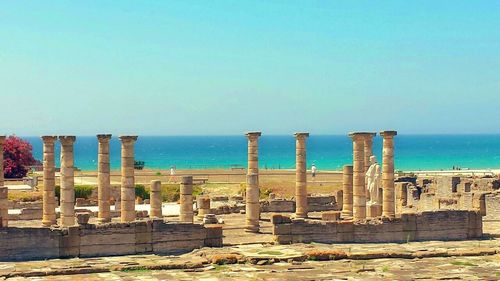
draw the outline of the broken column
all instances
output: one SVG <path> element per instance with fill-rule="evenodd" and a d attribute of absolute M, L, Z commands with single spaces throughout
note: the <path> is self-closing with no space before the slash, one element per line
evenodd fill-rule
<path fill-rule="evenodd" d="M 353 216 L 353 166 L 351 165 L 344 165 L 343 168 L 343 196 L 342 217 L 345 218 L 352 218 Z"/>
<path fill-rule="evenodd" d="M 55 148 L 55 141 L 57 140 L 57 136 L 42 136 L 43 146 L 43 208 L 42 225 L 47 227 L 57 224 L 56 215 L 56 211 L 55 184 L 55 158 L 54 154 Z"/>
<path fill-rule="evenodd" d="M 306 155 L 306 140 L 310 133 L 295 133 L 296 143 L 296 187 L 295 191 L 296 207 L 296 211 L 295 216 L 298 218 L 307 218 L 308 213 L 307 190 L 307 178 Z"/>
<path fill-rule="evenodd" d="M 0 186 L 0 228 L 3 227 L 7 227 L 8 225 L 8 188 L 4 186 Z"/>
<path fill-rule="evenodd" d="M 61 144 L 60 171 L 60 210 L 61 226 L 66 227 L 75 225 L 75 201 L 74 178 L 74 162 L 73 147 L 76 137 L 74 136 L 59 136 L 59 140 Z"/>
<path fill-rule="evenodd" d="M 121 144 L 121 209 L 121 222 L 127 222 L 134 221 L 136 217 L 135 210 L 135 187 L 134 164 L 134 144 L 137 139 L 137 136 L 120 136 Z"/>
<path fill-rule="evenodd" d="M 353 218 L 356 220 L 361 220 L 366 218 L 366 196 L 365 177 L 364 154 L 364 145 L 365 139 L 368 133 L 350 133 L 349 135 L 353 141 Z"/>
<path fill-rule="evenodd" d="M 109 146 L 109 142 L 111 138 L 111 134 L 101 134 L 97 135 L 98 143 L 98 223 L 106 223 L 111 221 L 110 208 L 110 163 Z"/>
<path fill-rule="evenodd" d="M 4 186 L 4 175 L 3 170 L 4 172 L 3 161 L 4 160 L 3 153 L 3 147 L 6 136 L 0 136 L 0 187 Z"/>
<path fill-rule="evenodd" d="M 151 182 L 150 195 L 150 218 L 162 218 L 162 206 L 161 185 L 161 181 L 159 180 L 152 180 Z"/>
<path fill-rule="evenodd" d="M 364 143 L 364 172 L 366 173 L 368 170 L 370 166 L 370 158 L 373 154 L 373 139 L 375 135 L 376 137 L 376 133 L 366 133 Z M 365 187 L 366 197 L 366 201 L 370 201 L 370 194 L 367 187 L 366 189 Z M 366 181 L 365 184 L 366 186 Z"/>
<path fill-rule="evenodd" d="M 202 195 L 197 197 L 197 208 L 198 212 L 197 216 L 198 220 L 203 220 L 205 216 L 205 215 L 210 214 L 211 202 L 210 197 L 206 195 Z"/>
<path fill-rule="evenodd" d="M 246 200 L 246 224 L 245 231 L 250 232 L 259 232 L 260 228 L 259 222 L 260 218 L 260 205 L 259 201 L 260 195 L 259 187 L 258 174 L 252 173 L 247 175 Z"/>
<path fill-rule="evenodd" d="M 259 170 L 258 161 L 258 139 L 261 135 L 261 132 L 248 132 L 246 134 L 248 141 L 248 170 L 247 174 L 258 174 Z"/>
<path fill-rule="evenodd" d="M 180 221 L 183 222 L 193 223 L 194 216 L 193 213 L 193 199 L 192 195 L 193 189 L 193 176 L 183 176 L 180 187 Z"/>
<path fill-rule="evenodd" d="M 383 131 L 379 133 L 383 137 L 382 168 L 382 176 L 383 198 L 383 206 L 382 215 L 386 217 L 393 218 L 395 217 L 395 198 L 394 175 L 394 137 L 398 133 L 395 131 Z"/>

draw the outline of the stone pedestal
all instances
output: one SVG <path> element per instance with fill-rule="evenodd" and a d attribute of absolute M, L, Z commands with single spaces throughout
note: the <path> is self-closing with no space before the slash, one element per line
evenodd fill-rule
<path fill-rule="evenodd" d="M 42 225 L 48 227 L 52 225 L 56 225 L 57 223 L 55 210 L 57 205 L 55 194 L 55 157 L 54 155 L 56 136 L 42 136 L 43 146 L 43 210 Z"/>
<path fill-rule="evenodd" d="M 356 220 L 361 220 L 366 218 L 366 189 L 365 182 L 364 147 L 365 139 L 372 134 L 370 133 L 354 132 L 356 133 L 350 133 L 349 135 L 353 141 L 353 218 Z"/>
<path fill-rule="evenodd" d="M 193 223 L 194 216 L 193 213 L 193 199 L 192 195 L 193 189 L 193 176 L 183 176 L 180 187 L 180 221 L 183 222 Z"/>
<path fill-rule="evenodd" d="M 307 218 L 308 214 L 307 187 L 307 179 L 306 146 L 306 140 L 310 133 L 295 133 L 296 145 L 296 187 L 295 191 L 296 207 L 296 211 L 295 216 L 298 218 Z"/>
<path fill-rule="evenodd" d="M 8 188 L 3 186 L 0 186 L 0 228 L 3 227 L 7 227 L 8 225 L 8 218 L 9 220 L 8 211 Z"/>
<path fill-rule="evenodd" d="M 59 140 L 61 144 L 61 149 L 60 188 L 61 197 L 60 202 L 60 210 L 61 226 L 66 227 L 75 225 L 75 201 L 74 178 L 74 164 L 73 145 L 76 139 L 76 136 L 59 136 Z"/>
<path fill-rule="evenodd" d="M 101 134 L 97 135 L 98 143 L 98 212 L 98 223 L 106 223 L 111 221 L 110 208 L 110 163 L 109 146 L 109 142 L 111 138 L 111 134 Z"/>
<path fill-rule="evenodd" d="M 198 220 L 203 220 L 206 214 L 210 214 L 211 203 L 210 198 L 209 196 L 198 196 L 197 201 L 197 206 L 198 212 L 197 216 Z"/>
<path fill-rule="evenodd" d="M 250 232 L 259 232 L 260 228 L 259 222 L 260 218 L 260 204 L 259 202 L 260 194 L 258 176 L 258 174 L 247 174 L 246 201 L 246 224 L 245 231 Z"/>
<path fill-rule="evenodd" d="M 327 212 L 322 212 L 322 220 L 325 221 L 339 221 L 341 216 L 341 212 L 339 211 L 325 211 Z"/>
<path fill-rule="evenodd" d="M 159 180 L 152 180 L 151 182 L 150 195 L 150 218 L 162 218 L 162 204 L 161 185 L 161 181 Z"/>
<path fill-rule="evenodd" d="M 366 133 L 364 141 L 364 169 L 365 175 L 368 170 L 370 166 L 370 157 L 373 156 L 373 139 L 376 135 L 376 133 Z M 370 201 L 370 194 L 367 187 L 366 189 L 365 187 L 366 197 L 366 201 Z M 365 184 L 366 186 L 366 181 Z"/>
<path fill-rule="evenodd" d="M 383 198 L 383 206 L 382 215 L 386 217 L 393 218 L 395 217 L 395 199 L 394 176 L 394 137 L 398 133 L 395 131 L 384 131 L 379 133 L 383 137 L 382 170 L 382 176 Z"/>
<path fill-rule="evenodd" d="M 6 136 L 2 136 L 4 135 L 0 136 L 0 186 L 4 186 L 4 175 L 3 170 L 4 172 L 3 159 L 4 161 L 3 152 L 3 148 Z"/>
<path fill-rule="evenodd" d="M 261 132 L 248 132 L 246 134 L 248 141 L 248 169 L 247 174 L 258 174 L 259 170 L 258 157 L 258 139 L 261 135 Z"/>
<path fill-rule="evenodd" d="M 378 217 L 382 215 L 382 205 L 377 203 L 378 204 L 372 204 L 368 203 L 367 206 L 367 217 L 369 218 L 373 218 Z"/>
<path fill-rule="evenodd" d="M 343 196 L 342 217 L 345 218 L 352 218 L 353 216 L 353 166 L 351 165 L 344 165 L 343 168 Z"/>
<path fill-rule="evenodd" d="M 134 144 L 137 139 L 137 136 L 120 136 L 121 144 L 121 209 L 120 207 L 121 222 L 127 222 L 134 221 L 136 217 L 135 210 L 135 186 L 134 163 Z"/>

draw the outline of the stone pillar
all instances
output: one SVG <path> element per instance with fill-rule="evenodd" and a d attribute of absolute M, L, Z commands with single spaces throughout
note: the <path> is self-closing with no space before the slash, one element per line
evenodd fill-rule
<path fill-rule="evenodd" d="M 245 230 L 248 232 L 259 232 L 260 228 L 259 222 L 260 218 L 260 205 L 259 201 L 260 197 L 258 174 L 251 173 L 247 175 L 246 200 L 246 226 Z"/>
<path fill-rule="evenodd" d="M 258 174 L 259 172 L 258 157 L 258 139 L 261 135 L 261 132 L 248 132 L 246 134 L 248 141 L 248 170 L 247 174 Z"/>
<path fill-rule="evenodd" d="M 364 172 L 366 173 L 368 170 L 370 166 L 370 158 L 373 154 L 373 137 L 376 136 L 376 133 L 368 133 L 365 135 L 364 146 Z M 370 201 L 370 194 L 367 187 L 366 189 L 365 187 L 366 201 Z M 365 184 L 366 186 L 366 181 Z"/>
<path fill-rule="evenodd" d="M 295 133 L 296 143 L 296 187 L 295 191 L 296 207 L 296 211 L 295 216 L 298 218 L 307 218 L 308 214 L 307 187 L 307 176 L 306 143 L 307 138 L 309 135 L 309 133 Z"/>
<path fill-rule="evenodd" d="M 364 144 L 367 137 L 368 133 L 357 133 L 350 133 L 349 135 L 353 141 L 353 218 L 356 220 L 361 220 L 366 218 L 366 190 L 365 181 L 364 148 Z"/>
<path fill-rule="evenodd" d="M 382 168 L 382 175 L 383 197 L 383 206 L 382 215 L 386 217 L 393 218 L 395 217 L 395 198 L 394 175 L 394 137 L 398 133 L 395 131 L 383 131 L 379 133 L 383 137 Z"/>
<path fill-rule="evenodd" d="M 98 223 L 106 223 L 111 221 L 110 208 L 110 163 L 109 146 L 109 142 L 111 138 L 111 134 L 101 134 L 97 135 L 98 143 L 98 212 Z"/>
<path fill-rule="evenodd" d="M 0 187 L 4 186 L 4 172 L 3 159 L 4 161 L 3 152 L 3 147 L 6 136 L 0 136 Z"/>
<path fill-rule="evenodd" d="M 342 217 L 345 218 L 352 218 L 353 216 L 353 166 L 351 165 L 344 165 L 343 168 L 343 196 Z"/>
<path fill-rule="evenodd" d="M 42 136 L 43 146 L 43 210 L 42 225 L 47 227 L 57 224 L 56 216 L 56 212 L 55 210 L 57 205 L 55 195 L 55 158 L 54 154 L 55 148 L 55 141 L 57 140 L 57 136 Z"/>
<path fill-rule="evenodd" d="M 183 222 L 193 223 L 194 216 L 193 213 L 193 199 L 192 195 L 193 189 L 193 176 L 183 176 L 180 187 L 180 221 Z"/>
<path fill-rule="evenodd" d="M 74 178 L 74 164 L 73 145 L 76 139 L 76 136 L 59 136 L 59 140 L 61 144 L 60 171 L 60 210 L 61 226 L 66 227 L 75 225 L 75 201 Z"/>
<path fill-rule="evenodd" d="M 198 196 L 197 201 L 197 207 L 198 211 L 197 218 L 202 221 L 206 214 L 210 214 L 211 202 L 210 197 L 205 195 L 206 196 Z"/>
<path fill-rule="evenodd" d="M 152 180 L 151 182 L 150 195 L 150 218 L 162 218 L 162 206 L 161 185 L 161 181 L 159 180 Z"/>
<path fill-rule="evenodd" d="M 121 222 L 127 222 L 134 221 L 136 217 L 135 210 L 135 187 L 134 164 L 134 144 L 137 139 L 137 136 L 120 136 L 121 144 L 121 209 Z"/>
<path fill-rule="evenodd" d="M 9 226 L 8 225 L 8 188 L 3 186 L 0 186 L 0 228 Z"/>

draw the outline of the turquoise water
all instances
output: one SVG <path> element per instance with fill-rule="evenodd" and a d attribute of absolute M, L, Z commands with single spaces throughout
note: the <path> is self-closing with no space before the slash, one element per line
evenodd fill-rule
<path fill-rule="evenodd" d="M 449 169 L 453 166 L 482 169 L 493 168 L 500 168 L 500 135 L 397 135 L 395 141 L 395 164 L 397 170 L 430 170 Z M 136 160 L 146 161 L 146 168 L 168 168 L 175 165 L 177 169 L 194 168 L 227 168 L 233 165 L 246 166 L 247 156 L 247 142 L 244 136 L 139 136 L 136 146 Z M 339 170 L 344 164 L 352 162 L 352 142 L 348 136 L 331 136 L 311 135 L 307 144 L 307 153 L 308 167 L 314 162 L 319 170 Z M 264 168 L 294 168 L 295 158 L 295 142 L 293 136 L 264 136 L 260 140 L 259 146 L 260 166 Z M 75 146 L 75 166 L 83 170 L 95 170 L 97 166 L 97 141 L 95 137 L 78 137 Z M 116 136 L 111 140 L 111 164 L 113 169 L 118 169 L 120 165 L 120 142 Z M 42 159 L 42 143 L 39 137 L 25 137 L 33 146 L 35 158 Z M 374 151 L 380 162 L 381 158 L 381 138 L 377 137 L 374 142 Z M 59 145 L 57 145 L 56 158 L 59 154 Z"/>

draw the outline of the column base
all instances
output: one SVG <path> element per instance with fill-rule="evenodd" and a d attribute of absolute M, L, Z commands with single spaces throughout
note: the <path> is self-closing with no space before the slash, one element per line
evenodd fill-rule
<path fill-rule="evenodd" d="M 246 226 L 245 228 L 245 232 L 258 233 L 260 232 L 260 227 L 258 226 Z"/>
<path fill-rule="evenodd" d="M 294 218 L 297 218 L 304 219 L 308 218 L 308 214 L 307 213 L 303 214 L 297 214 L 297 212 L 294 216 Z"/>
<path fill-rule="evenodd" d="M 108 223 L 112 222 L 111 221 L 111 218 L 98 218 L 97 221 L 99 224 Z"/>
<path fill-rule="evenodd" d="M 377 203 L 368 203 L 367 206 L 367 218 L 373 218 L 378 217 L 382 215 L 382 205 Z"/>

